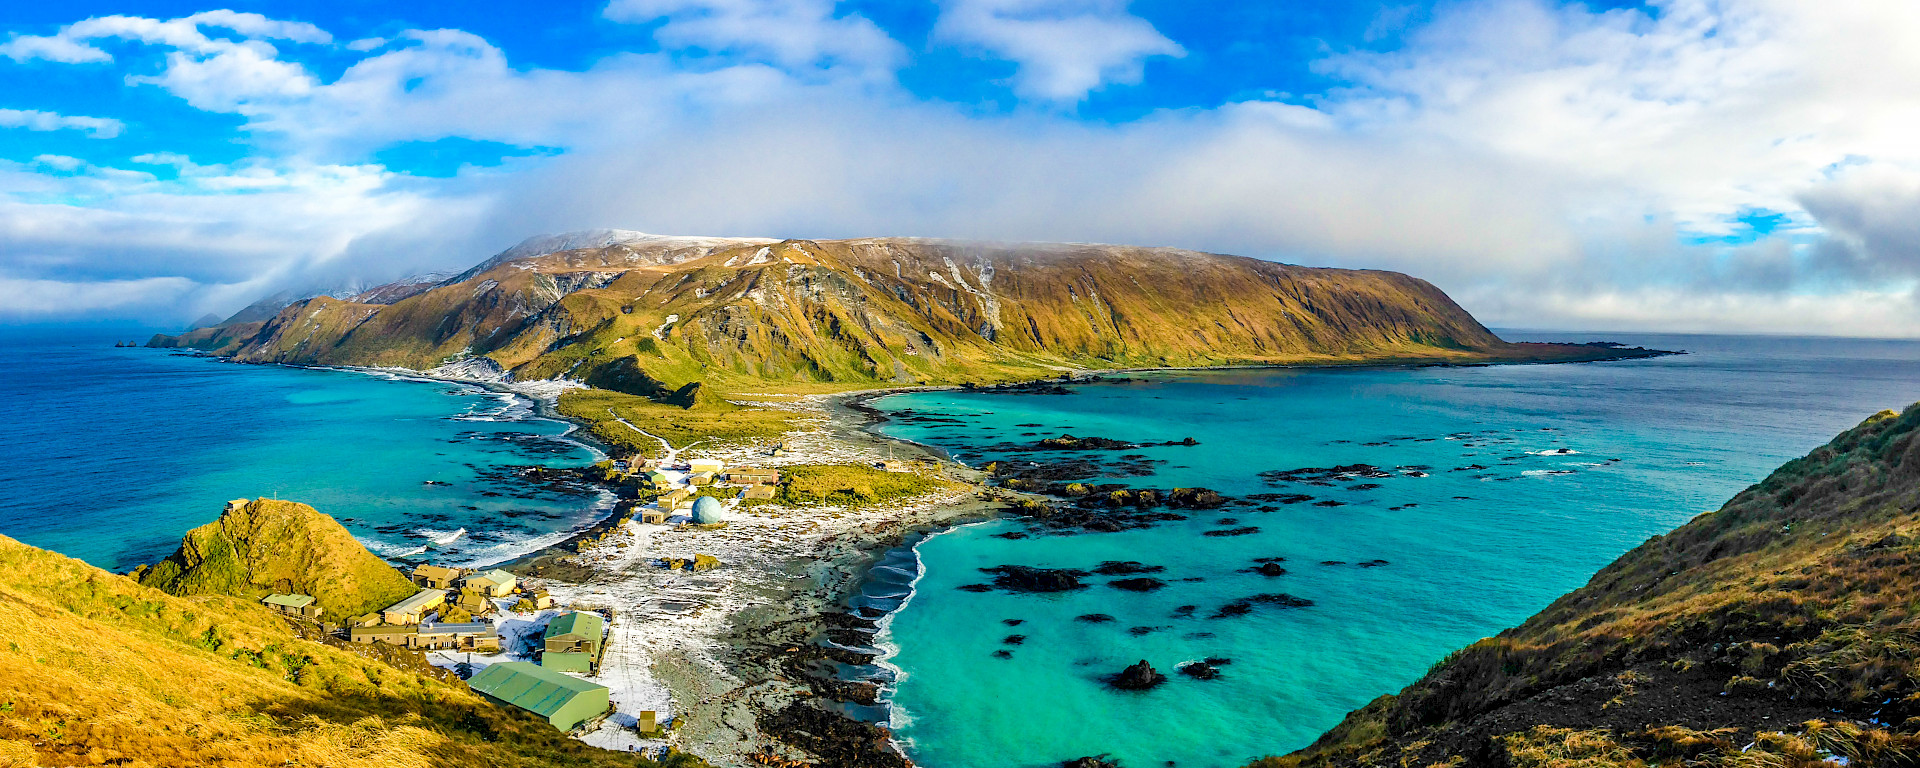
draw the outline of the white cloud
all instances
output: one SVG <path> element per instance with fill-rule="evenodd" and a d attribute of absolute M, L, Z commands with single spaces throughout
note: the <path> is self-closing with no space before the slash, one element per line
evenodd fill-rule
<path fill-rule="evenodd" d="M 111 61 L 111 55 L 88 44 L 76 41 L 66 36 L 17 36 L 0 45 L 0 54 L 17 61 L 42 60 L 59 63 L 90 63 Z"/>
<path fill-rule="evenodd" d="M 116 119 L 80 116 L 70 116 L 48 111 L 0 108 L 0 128 L 23 128 L 34 131 L 80 130 L 86 132 L 90 137 L 103 139 L 117 137 L 124 129 L 124 124 Z"/>
<path fill-rule="evenodd" d="M 0 272 L 0 318 L 31 319 L 54 315 L 80 315 L 97 312 L 123 312 L 134 309 L 150 312 L 158 310 L 164 311 L 195 288 L 195 283 L 184 278 L 166 277 L 89 281 L 68 281 L 10 277 Z"/>
<path fill-rule="evenodd" d="M 1164 36 L 1147 21 L 1127 12 L 1127 0 L 944 0 L 934 32 L 936 38 L 1014 62 L 1019 66 L 1013 82 L 1017 91 L 1030 97 L 1063 102 L 1078 102 L 1094 90 L 1111 83 L 1134 84 L 1142 80 L 1145 60 L 1155 56 L 1184 57 L 1185 48 Z"/>
<path fill-rule="evenodd" d="M 869 20 L 857 14 L 836 15 L 835 0 L 611 0 L 604 14 L 615 21 L 644 23 L 666 20 L 654 35 L 663 46 L 673 49 L 700 49 L 717 54 L 735 53 L 791 69 L 843 66 L 889 72 L 903 61 L 905 49 Z"/>
<path fill-rule="evenodd" d="M 345 276 L 378 280 L 416 269 L 460 267 L 532 233 L 612 225 L 671 233 L 825 237 L 893 234 L 1174 245 L 1308 263 L 1394 268 L 1434 280 L 1491 324 L 1919 335 L 1920 146 L 1907 135 L 1920 116 L 1920 10 L 1897 0 L 1815 8 L 1784 0 L 1669 0 L 1650 13 L 1503 0 L 1446 5 L 1430 20 L 1393 29 L 1390 53 L 1339 52 L 1321 66 L 1347 86 L 1310 98 L 1171 111 L 1106 125 L 1047 110 L 992 114 L 914 99 L 890 80 L 894 45 L 867 21 L 824 2 L 626 0 L 608 6 L 613 19 L 660 25 L 661 54 L 612 54 L 580 72 L 518 66 L 483 38 L 454 29 L 396 34 L 327 82 L 257 39 L 232 40 L 120 20 L 127 37 L 167 47 L 167 68 L 145 80 L 207 109 L 242 115 L 257 156 L 228 165 L 198 166 L 183 156 L 152 152 L 134 162 L 180 168 L 175 180 L 82 163 L 0 166 L 0 275 L 47 280 L 187 278 L 183 316 L 234 308 L 267 291 Z M 1179 48 L 1119 4 L 957 0 L 944 6 L 935 40 L 972 45 L 1020 65 L 1013 84 L 1034 99 L 1069 103 L 1104 85 L 1137 79 L 1143 61 Z M 562 154 L 438 180 L 396 175 L 366 160 L 378 148 L 450 136 L 564 148 Z M 1744 244 L 1736 214 L 1778 210 L 1795 236 Z"/>

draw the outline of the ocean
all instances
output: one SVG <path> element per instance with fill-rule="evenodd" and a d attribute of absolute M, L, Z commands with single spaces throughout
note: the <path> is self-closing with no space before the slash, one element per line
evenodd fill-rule
<path fill-rule="evenodd" d="M 1646 538 L 1669 531 L 1881 409 L 1920 401 L 1920 343 L 1825 339 L 1504 332 L 1515 340 L 1613 340 L 1691 354 L 1601 364 L 1135 374 L 1061 395 L 935 392 L 895 395 L 875 404 L 896 417 L 883 432 L 945 449 L 967 464 L 1095 458 L 1108 468 L 1088 479 L 1140 487 L 1206 487 L 1227 495 L 1295 494 L 1312 498 L 1202 511 L 1146 530 L 1057 536 L 1012 519 L 964 527 L 920 542 L 916 588 L 881 636 L 898 680 L 889 695 L 897 735 L 917 763 L 942 768 L 1045 766 L 1084 755 L 1111 754 L 1130 766 L 1226 767 L 1305 746 L 1351 710 L 1414 681 L 1447 652 L 1522 621 Z M 962 590 L 992 579 L 981 568 L 1022 565 L 1089 570 L 1109 560 L 1163 567 L 1159 591 L 1131 592 L 1106 586 L 1118 577 L 1091 576 L 1088 589 L 1052 595 Z M 1065 433 L 1143 443 L 1196 439 L 1198 444 L 1067 454 L 1008 449 Z M 1173 679 L 1147 693 L 1112 690 L 1102 678 L 1142 659 Z M 1176 665 L 1210 657 L 1230 659 L 1218 680 L 1196 680 L 1174 673 Z M 1221 609 L 1259 594 L 1311 600 L 1305 608 L 1255 601 L 1244 615 Z M 1380 477 L 1331 477 L 1289 470 L 1377 465 Z M 1250 570 L 1265 560 L 1286 570 L 1275 577 Z"/>
<path fill-rule="evenodd" d="M 448 565 L 495 563 L 555 542 L 604 515 L 606 502 L 596 490 L 529 483 L 514 473 L 523 466 L 576 467 L 598 460 L 594 449 L 566 437 L 572 425 L 535 416 L 530 401 L 469 386 L 346 371 L 234 364 L 168 350 L 113 347 L 115 339 L 144 339 L 150 334 L 121 328 L 14 328 L 0 334 L 0 394 L 13 406 L 0 463 L 0 534 L 119 572 L 169 555 L 188 529 L 215 520 L 229 499 L 268 496 L 308 503 L 339 520 L 377 554 L 430 559 Z"/>

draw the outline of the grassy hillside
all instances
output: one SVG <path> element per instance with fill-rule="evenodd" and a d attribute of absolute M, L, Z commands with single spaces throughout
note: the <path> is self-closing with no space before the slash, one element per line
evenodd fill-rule
<path fill-rule="evenodd" d="M 488 262 L 457 279 L 384 305 L 320 297 L 292 304 L 258 328 L 211 330 L 152 342 L 213 350 L 245 361 L 400 366 L 419 370 L 480 356 L 521 381 L 566 376 L 609 390 L 659 399 L 698 382 L 710 394 L 861 387 L 875 384 L 989 382 L 1031 378 L 1077 369 L 1238 364 L 1583 359 L 1616 355 L 1600 349 L 1506 344 L 1427 282 L 1392 272 L 1308 268 L 1243 258 L 1168 249 L 1056 244 L 989 244 L 909 239 L 760 242 L 697 241 L 662 238 L 639 245 L 615 244 Z"/>
<path fill-rule="evenodd" d="M 1899 414 L 1884 411 L 1736 496 L 1723 507 L 1630 552 L 1524 624 L 1458 651 L 1400 694 L 1376 699 L 1302 753 L 1263 761 L 1261 766 L 1438 765 L 1582 766 L 1705 765 L 1719 766 L 1912 765 L 1920 762 L 1920 525 L 1920 405 Z"/>
<path fill-rule="evenodd" d="M 305 504 L 264 498 L 230 505 L 217 520 L 187 532 L 178 551 L 156 565 L 133 573 L 141 583 L 178 595 L 218 594 L 256 600 L 271 593 L 299 593 L 314 596 L 328 620 L 336 622 L 385 607 L 417 591 L 407 577 L 368 551 L 341 524 Z"/>
<path fill-rule="evenodd" d="M 0 603 L 7 605 L 7 630 L 0 646 L 0 765 L 297 766 L 464 768 L 555 766 L 652 766 L 630 755 L 593 749 L 565 738 L 542 721 L 484 702 L 462 684 L 358 655 L 364 653 L 298 638 L 285 622 L 255 603 L 219 596 L 180 598 L 67 558 L 0 537 Z"/>

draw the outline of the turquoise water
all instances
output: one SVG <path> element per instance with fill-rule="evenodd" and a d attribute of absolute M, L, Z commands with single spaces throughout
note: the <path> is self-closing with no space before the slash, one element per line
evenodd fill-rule
<path fill-rule="evenodd" d="M 215 519 L 228 499 L 269 495 L 308 503 L 340 520 L 375 551 L 389 557 L 412 555 L 451 565 L 504 560 L 560 538 L 597 517 L 598 492 L 530 485 L 511 473 L 515 466 L 580 466 L 596 459 L 591 449 L 564 437 L 569 425 L 533 417 L 527 402 L 464 385 L 411 381 L 351 372 L 231 364 L 159 350 L 112 348 L 113 339 L 137 336 L 89 329 L 43 329 L 0 334 L 0 392 L 12 406 L 0 464 L 0 533 L 117 571 L 154 561 L 173 551 L 185 530 Z"/>
<path fill-rule="evenodd" d="M 1298 504 L 1192 512 L 1187 521 L 1118 533 L 996 538 L 1030 529 L 1019 521 L 996 521 L 941 534 L 919 545 L 922 574 L 911 602 L 892 618 L 887 637 L 901 678 L 892 697 L 897 732 L 918 763 L 943 768 L 1052 765 L 1082 755 L 1110 753 L 1131 765 L 1230 766 L 1304 746 L 1352 709 L 1414 680 L 1448 651 L 1519 622 L 1631 547 L 1684 522 L 1876 411 L 1920 400 L 1920 343 L 1609 334 L 1607 338 L 1695 354 L 1608 364 L 1322 371 L 1245 371 L 1141 376 L 1134 382 L 1088 385 L 1069 396 L 919 393 L 884 398 L 881 409 L 959 421 L 889 423 L 886 433 L 946 448 L 968 463 L 1062 454 L 1011 454 L 991 447 L 1068 433 L 1142 442 L 1197 438 L 1201 444 L 1134 450 L 1160 461 L 1153 476 L 1102 480 L 1150 487 L 1205 486 L 1229 495 L 1299 493 L 1345 506 Z M 1166 588 L 1152 593 L 1120 592 L 1095 575 L 1088 590 L 1045 596 L 957 590 L 990 579 L 980 568 L 1011 564 L 1088 569 L 1111 559 L 1165 566 Z M 1339 481 L 1330 486 L 1262 482 L 1260 471 L 1375 464 L 1393 476 Z M 1174 679 L 1144 694 L 1109 690 L 1099 679 L 1143 658 Z M 1260 607 L 1244 617 L 1207 618 L 1235 598 L 1282 592 L 1314 601 L 1303 609 Z M 1172 673 L 1176 664 L 1211 656 L 1232 658 L 1219 680 L 1197 681 Z M 1245 570 L 1269 557 L 1284 557 L 1287 574 L 1273 578 Z M 1258 527 L 1252 535 L 1207 537 L 1204 531 Z M 1074 620 L 1092 612 L 1115 616 L 1108 624 Z"/>

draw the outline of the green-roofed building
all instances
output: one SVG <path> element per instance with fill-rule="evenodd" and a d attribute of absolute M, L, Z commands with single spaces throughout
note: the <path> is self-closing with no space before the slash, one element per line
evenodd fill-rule
<path fill-rule="evenodd" d="M 543 650 L 548 653 L 585 653 L 594 658 L 598 658 L 604 632 L 604 620 L 599 614 L 585 611 L 573 611 L 555 617 L 549 621 L 543 636 Z"/>
<path fill-rule="evenodd" d="M 502 662 L 490 665 L 467 681 L 470 688 L 496 703 L 518 707 L 538 715 L 563 732 L 569 732 L 583 723 L 600 716 L 610 709 L 609 689 L 527 662 Z"/>
<path fill-rule="evenodd" d="M 317 619 L 322 613 L 321 607 L 317 605 L 314 597 L 301 594 L 283 594 L 275 593 L 263 598 L 262 602 L 270 608 L 278 612 L 289 615 L 312 619 Z"/>

